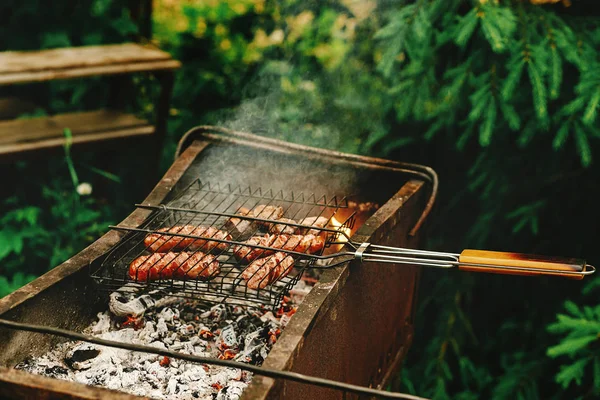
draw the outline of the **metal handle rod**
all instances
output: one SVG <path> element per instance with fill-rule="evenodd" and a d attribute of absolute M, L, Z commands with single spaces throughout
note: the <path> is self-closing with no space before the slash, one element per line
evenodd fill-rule
<path fill-rule="evenodd" d="M 498 270 L 511 270 L 516 271 L 557 274 L 557 270 L 549 269 L 490 264 L 459 262 L 460 254 L 427 251 L 376 245 L 368 243 L 364 243 L 359 246 L 359 250 L 355 252 L 355 258 L 363 262 L 372 262 L 408 264 L 445 268 L 453 268 L 462 266 L 485 267 Z M 584 271 L 560 271 L 560 274 L 579 276 L 592 275 L 595 271 L 595 267 L 586 263 Z M 448 258 L 447 260 L 431 258 L 424 258 L 419 256 L 430 257 Z"/>

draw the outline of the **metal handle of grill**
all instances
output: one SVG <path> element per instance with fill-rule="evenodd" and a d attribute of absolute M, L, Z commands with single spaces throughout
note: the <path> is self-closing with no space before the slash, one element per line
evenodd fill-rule
<path fill-rule="evenodd" d="M 518 253 L 468 249 L 459 254 L 400 248 L 363 243 L 358 245 L 354 255 L 356 259 L 362 262 L 374 262 L 400 264 L 409 264 L 442 268 L 457 268 L 462 271 L 531 276 L 542 275 L 560 276 L 580 280 L 595 272 L 595 268 L 584 260 L 572 258 L 553 257 Z"/>

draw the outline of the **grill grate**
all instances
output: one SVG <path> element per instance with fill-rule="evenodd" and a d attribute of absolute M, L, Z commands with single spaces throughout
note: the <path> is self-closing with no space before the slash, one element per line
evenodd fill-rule
<path fill-rule="evenodd" d="M 294 192 L 285 193 L 279 190 L 205 183 L 197 179 L 171 201 L 158 207 L 141 205 L 136 206 L 154 210 L 139 228 L 114 227 L 129 232 L 109 252 L 99 267 L 91 270 L 91 275 L 100 288 L 106 290 L 136 291 L 161 289 L 174 295 L 217 303 L 223 302 L 242 305 L 257 304 L 277 308 L 305 271 L 316 263 L 315 255 L 321 255 L 339 239 L 339 234 L 329 226 L 333 218 L 339 219 L 338 210 L 348 207 L 347 199 Z M 281 251 L 294 257 L 294 266 L 287 275 L 262 288 L 250 288 L 242 275 L 249 263 L 237 260 L 233 251 L 236 245 L 253 236 L 263 236 L 269 232 L 268 227 L 260 223 L 279 218 L 273 214 L 256 217 L 240 215 L 240 208 L 252 209 L 260 205 L 281 207 L 284 217 L 293 221 L 277 221 L 279 227 L 297 228 L 306 217 L 322 217 L 327 220 L 327 228 L 312 227 L 324 240 L 324 245 L 314 256 L 297 252 L 295 247 Z M 170 229 L 165 237 L 172 243 L 189 243 L 195 241 L 186 238 L 211 238 L 210 243 L 223 243 L 222 249 L 216 248 L 209 251 L 205 248 L 194 249 L 188 245 L 178 250 L 193 254 L 199 251 L 212 254 L 219 261 L 220 271 L 207 279 L 173 278 L 174 273 L 166 279 L 147 280 L 129 276 L 130 264 L 139 257 L 152 254 L 149 247 L 148 234 L 156 232 L 160 229 Z M 229 233 L 232 238 L 219 238 L 215 236 L 197 236 L 178 228 L 182 226 L 211 227 Z M 342 228 L 352 229 L 354 225 L 354 213 L 342 221 Z M 245 221 L 249 226 L 241 235 L 235 229 Z M 259 245 L 246 245 L 253 249 L 266 249 Z M 159 259 L 164 259 L 167 255 L 161 254 Z M 232 217 L 238 218 L 232 225 Z"/>

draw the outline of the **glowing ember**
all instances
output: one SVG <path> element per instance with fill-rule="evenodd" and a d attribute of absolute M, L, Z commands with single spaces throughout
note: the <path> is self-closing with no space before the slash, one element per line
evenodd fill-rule
<path fill-rule="evenodd" d="M 342 234 L 338 235 L 337 240 L 339 242 L 346 242 L 349 240 L 348 238 L 351 234 L 351 229 L 347 227 L 343 226 L 343 224 L 333 217 L 332 217 L 330 221 L 330 225 L 335 229 L 346 234 L 348 237 L 347 237 L 343 235 Z"/>

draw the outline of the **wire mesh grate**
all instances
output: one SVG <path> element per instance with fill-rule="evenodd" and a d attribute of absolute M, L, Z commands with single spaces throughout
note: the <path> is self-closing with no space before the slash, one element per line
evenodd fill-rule
<path fill-rule="evenodd" d="M 352 229 L 354 224 L 353 214 L 340 221 L 339 209 L 348 207 L 346 199 L 298 192 L 208 183 L 196 180 L 171 201 L 157 207 L 138 205 L 154 210 L 139 228 L 119 228 L 129 231 L 109 252 L 99 267 L 91 270 L 91 275 L 103 290 L 163 290 L 173 295 L 215 302 L 246 305 L 255 304 L 276 308 L 315 260 L 311 255 L 321 255 L 340 236 L 330 229 L 335 220 L 336 227 Z M 248 285 L 250 281 L 259 282 L 258 278 L 247 278 L 251 251 L 255 260 L 276 256 L 262 243 L 247 242 L 253 238 L 267 236 L 288 241 L 280 243 L 282 254 L 293 259 L 293 264 L 274 279 L 265 276 L 258 284 Z M 290 242 L 292 236 L 305 236 L 315 235 L 323 245 L 308 255 L 297 242 Z M 197 274 L 178 274 L 169 267 L 174 258 L 192 260 L 202 268 L 191 267 Z M 138 269 L 132 277 L 132 263 L 143 259 L 154 264 L 146 268 L 147 273 L 142 277 Z M 218 270 L 212 271 L 210 266 L 204 267 L 203 260 L 218 260 Z"/>

